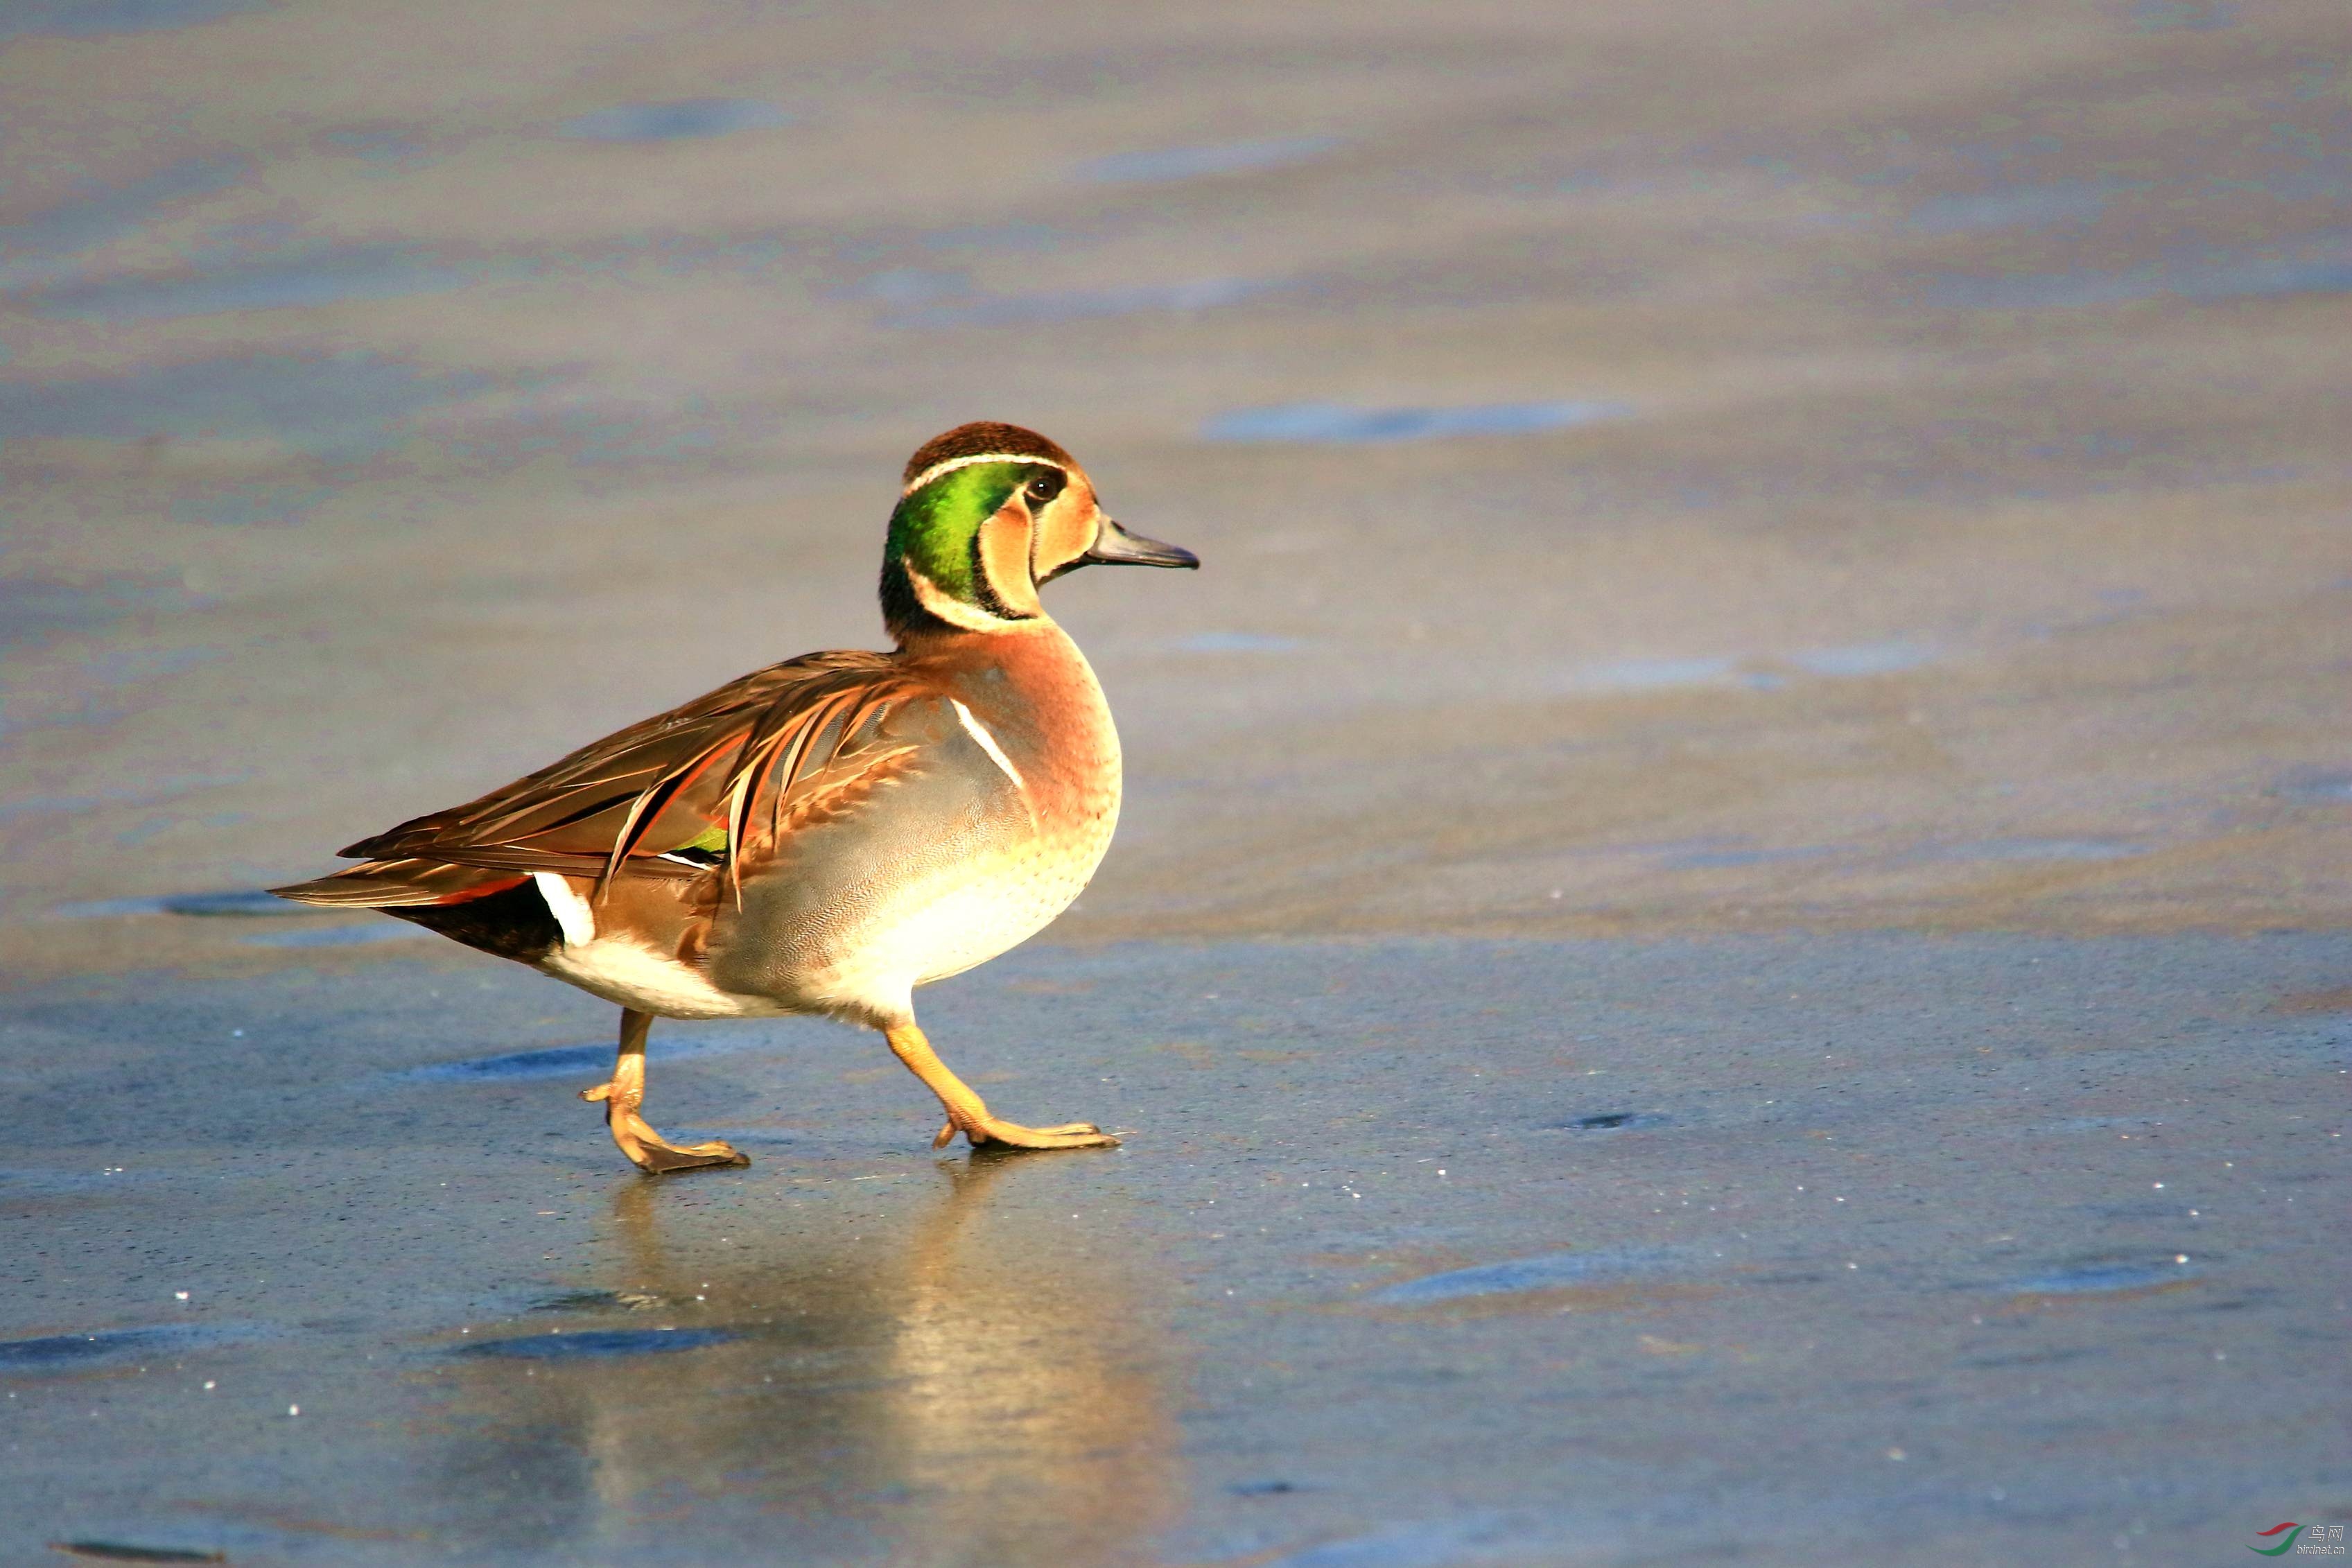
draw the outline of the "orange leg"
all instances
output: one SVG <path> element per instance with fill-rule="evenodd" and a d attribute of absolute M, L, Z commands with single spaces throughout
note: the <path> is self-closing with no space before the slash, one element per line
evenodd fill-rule
<path fill-rule="evenodd" d="M 884 1031 L 893 1053 L 940 1099 L 947 1119 L 932 1145 L 942 1148 L 960 1131 L 975 1149 L 989 1145 L 1024 1150 L 1116 1147 L 1119 1141 L 1091 1123 L 1074 1123 L 1045 1128 L 1031 1128 L 996 1119 L 989 1111 L 983 1100 L 940 1060 L 919 1027 L 911 1019 Z"/>
<path fill-rule="evenodd" d="M 624 1008 L 614 1075 L 609 1082 L 580 1092 L 583 1100 L 605 1103 L 608 1130 L 620 1151 L 644 1172 L 656 1173 L 716 1165 L 748 1166 L 750 1159 L 722 1141 L 678 1146 L 665 1139 L 637 1114 L 645 1096 L 645 1048 L 652 1020 L 650 1014 Z"/>

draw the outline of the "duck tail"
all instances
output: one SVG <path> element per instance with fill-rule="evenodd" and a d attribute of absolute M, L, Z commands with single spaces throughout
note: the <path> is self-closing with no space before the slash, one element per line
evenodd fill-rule
<path fill-rule="evenodd" d="M 268 889 L 278 897 L 315 906 L 391 910 L 456 905 L 507 891 L 529 880 L 525 874 L 413 858 L 373 861 L 311 880 Z"/>

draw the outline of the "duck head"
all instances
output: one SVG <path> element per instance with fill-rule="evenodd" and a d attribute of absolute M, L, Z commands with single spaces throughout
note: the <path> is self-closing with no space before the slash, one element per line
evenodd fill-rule
<path fill-rule="evenodd" d="M 907 464 L 901 497 L 890 521 L 881 580 L 882 605 L 889 631 L 902 643 L 911 635 L 950 628 L 976 632 L 1007 631 L 1044 617 L 1038 587 L 1080 566 L 1100 563 L 1197 568 L 1199 561 L 1191 552 L 1129 532 L 1102 510 L 1088 476 L 1065 450 L 1038 433 L 1003 423 L 973 423 L 951 430 L 923 445 Z"/>

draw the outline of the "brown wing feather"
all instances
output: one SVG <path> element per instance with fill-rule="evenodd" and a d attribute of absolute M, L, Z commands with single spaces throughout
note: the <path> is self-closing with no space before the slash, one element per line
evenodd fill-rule
<path fill-rule="evenodd" d="M 908 750 L 879 734 L 881 720 L 895 707 L 928 693 L 888 655 L 858 651 L 811 655 L 754 672 L 700 699 L 619 731 L 476 801 L 413 820 L 343 849 L 343 856 L 373 859 L 415 858 L 510 871 L 551 870 L 608 880 L 619 871 L 691 878 L 701 868 L 656 858 L 693 843 L 716 826 L 727 829 L 729 880 L 739 886 L 740 858 L 784 833 L 800 805 L 898 756 Z"/>

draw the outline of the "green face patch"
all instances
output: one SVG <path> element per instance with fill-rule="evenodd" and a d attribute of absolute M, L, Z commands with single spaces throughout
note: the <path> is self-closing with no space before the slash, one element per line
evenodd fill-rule
<path fill-rule="evenodd" d="M 885 562 L 902 562 L 951 597 L 966 603 L 982 604 L 982 587 L 977 577 L 975 542 L 981 526 L 1003 506 L 1039 467 L 1016 461 L 975 463 L 950 470 L 902 500 L 891 517 Z"/>

